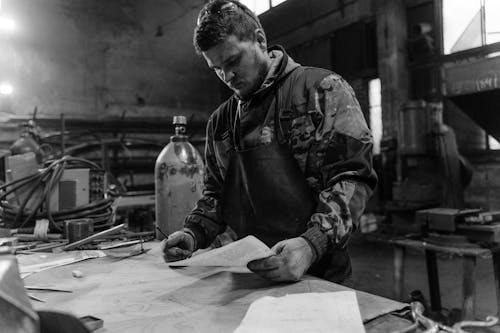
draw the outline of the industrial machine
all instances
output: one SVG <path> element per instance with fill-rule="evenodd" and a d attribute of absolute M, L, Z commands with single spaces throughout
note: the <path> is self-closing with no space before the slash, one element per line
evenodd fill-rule
<path fill-rule="evenodd" d="M 420 210 L 416 212 L 416 223 L 421 226 L 427 235 L 427 240 L 442 244 L 468 246 L 478 242 L 489 243 L 500 242 L 500 211 L 487 211 L 480 209 L 463 209 L 463 210 L 448 208 L 434 208 L 430 209 Z"/>
<path fill-rule="evenodd" d="M 50 207 L 51 211 L 58 211 L 70 209 L 80 206 L 86 205 L 90 203 L 104 198 L 106 179 L 104 170 L 99 169 L 81 168 L 76 169 L 65 169 L 59 181 L 55 186 L 50 197 Z"/>
<path fill-rule="evenodd" d="M 50 230 L 62 232 L 64 228 L 64 222 L 69 219 L 88 218 L 93 219 L 94 229 L 99 230 L 113 225 L 111 205 L 115 199 L 105 197 L 106 183 L 106 175 L 104 170 L 94 163 L 83 159 L 66 156 L 58 160 L 52 161 L 42 168 L 37 164 L 34 152 L 22 154 L 8 157 L 8 167 L 6 171 L 7 184 L 0 185 L 0 206 L 2 210 L 2 223 L 5 227 L 14 228 L 32 227 L 39 221 L 46 219 L 50 222 Z"/>
<path fill-rule="evenodd" d="M 496 55 L 478 54 L 478 58 L 472 58 L 467 61 L 457 61 L 444 64 L 442 73 L 443 83 L 443 96 L 451 101 L 470 117 L 478 125 L 490 135 L 499 140 L 500 136 L 499 118 L 497 110 L 500 103 L 500 82 L 498 78 L 500 74 L 500 57 Z M 500 211 L 496 210 L 499 204 L 495 200 L 496 196 L 492 196 L 493 200 L 483 200 L 481 206 L 489 206 L 491 210 L 479 209 L 464 209 L 459 201 L 457 205 L 442 203 L 441 205 L 449 208 L 437 208 L 418 210 L 415 217 L 416 224 L 423 227 L 428 234 L 431 240 L 437 240 L 442 243 L 458 242 L 462 245 L 466 245 L 471 242 L 500 242 Z M 455 169 L 452 174 L 446 176 L 447 186 L 450 187 L 450 179 L 455 181 L 455 187 L 447 192 L 460 192 L 464 188 L 456 180 L 459 176 L 460 169 L 450 163 L 446 165 L 449 170 Z M 498 191 L 494 179 L 490 179 L 491 184 L 487 183 L 487 188 L 483 192 Z M 405 135 L 411 135 L 410 131 Z"/>
<path fill-rule="evenodd" d="M 436 102 L 426 102 L 422 100 L 406 102 L 401 111 L 400 120 L 399 138 L 397 148 L 396 171 L 396 178 L 392 188 L 392 200 L 386 206 L 394 228 L 404 233 L 411 232 L 419 232 L 421 226 L 415 222 L 415 211 L 435 207 L 448 207 L 458 209 L 464 209 L 464 189 L 471 180 L 472 172 L 466 160 L 459 154 L 453 130 L 444 124 L 442 118 L 442 103 Z"/>

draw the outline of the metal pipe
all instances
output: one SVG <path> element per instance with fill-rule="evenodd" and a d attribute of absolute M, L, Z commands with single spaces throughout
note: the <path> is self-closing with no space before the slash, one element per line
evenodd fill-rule
<path fill-rule="evenodd" d="M 77 247 L 88 243 L 92 241 L 119 231 L 124 228 L 125 224 L 121 224 L 117 226 L 116 226 L 104 231 L 98 233 L 83 239 L 67 245 L 62 249 L 65 251 L 70 250 Z"/>

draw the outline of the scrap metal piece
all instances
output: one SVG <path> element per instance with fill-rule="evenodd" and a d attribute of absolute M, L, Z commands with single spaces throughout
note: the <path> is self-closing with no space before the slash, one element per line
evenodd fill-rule
<path fill-rule="evenodd" d="M 410 305 L 412 318 L 414 319 L 414 323 L 410 326 L 401 330 L 395 331 L 391 333 L 406 333 L 415 331 L 421 326 L 425 327 L 424 333 L 437 333 L 441 332 L 458 333 L 470 333 L 461 328 L 468 327 L 491 327 L 497 325 L 499 322 L 499 318 L 492 316 L 488 316 L 485 321 L 463 321 L 455 323 L 452 328 L 428 318 L 423 315 L 424 310 L 424 306 L 419 302 L 412 302 Z"/>
<path fill-rule="evenodd" d="M 462 321 L 457 323 L 453 325 L 454 332 L 459 333 L 469 333 L 461 328 L 468 327 L 491 327 L 497 325 L 499 322 L 499 318 L 494 316 L 487 316 L 486 320 L 484 321 Z"/>
<path fill-rule="evenodd" d="M 89 243 L 92 241 L 117 232 L 124 228 L 125 224 L 121 224 L 117 226 L 116 226 L 104 231 L 98 233 L 83 239 L 67 245 L 63 247 L 64 252 L 65 251 L 73 249 L 85 244 Z"/>
<path fill-rule="evenodd" d="M 0 325 L 2 333 L 35 333 L 39 331 L 39 317 L 37 313 L 32 307 L 22 281 L 19 275 L 17 262 L 15 257 L 10 255 L 0 255 Z"/>
<path fill-rule="evenodd" d="M 41 299 L 37 297 L 32 294 L 29 293 L 27 294 L 30 299 L 43 303 L 45 303 L 45 300 Z"/>
<path fill-rule="evenodd" d="M 74 291 L 63 289 L 50 287 L 36 286 L 32 286 L 26 285 L 25 288 L 26 290 L 45 291 L 50 291 L 67 293 L 71 293 Z"/>

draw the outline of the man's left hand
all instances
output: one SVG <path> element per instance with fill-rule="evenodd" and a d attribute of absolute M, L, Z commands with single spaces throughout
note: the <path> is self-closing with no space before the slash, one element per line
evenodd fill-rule
<path fill-rule="evenodd" d="M 300 237 L 279 241 L 271 250 L 276 254 L 269 257 L 249 262 L 247 266 L 250 270 L 264 278 L 274 281 L 298 281 L 310 267 L 314 258 L 313 251 L 314 251 L 306 240 Z"/>

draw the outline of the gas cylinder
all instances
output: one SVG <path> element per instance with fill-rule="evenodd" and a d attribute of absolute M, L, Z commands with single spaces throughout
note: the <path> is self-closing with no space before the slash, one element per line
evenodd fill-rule
<path fill-rule="evenodd" d="M 193 145 L 189 142 L 186 133 L 187 120 L 185 116 L 174 116 L 173 123 L 175 127 L 175 135 L 171 136 L 170 141 L 164 148 L 159 155 L 155 164 L 155 203 L 156 225 L 164 233 L 168 235 L 175 231 L 182 229 L 185 217 L 191 212 L 202 193 L 204 167 L 202 157 Z M 163 234 L 157 230 L 156 234 L 156 238 L 160 240 L 164 238 Z"/>

